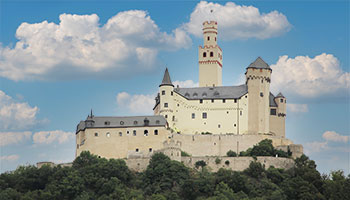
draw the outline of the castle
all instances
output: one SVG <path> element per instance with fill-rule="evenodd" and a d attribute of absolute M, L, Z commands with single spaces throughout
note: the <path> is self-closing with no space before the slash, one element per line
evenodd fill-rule
<path fill-rule="evenodd" d="M 107 158 L 125 158 L 130 165 L 140 170 L 140 166 L 134 166 L 136 162 L 140 165 L 140 159 L 148 159 L 155 152 L 161 151 L 173 159 L 181 161 L 181 151 L 186 152 L 193 157 L 218 156 L 225 156 L 227 151 L 232 150 L 238 153 L 247 149 L 264 139 L 271 139 L 275 147 L 285 150 L 289 148 L 292 152 L 294 157 L 300 156 L 303 152 L 302 146 L 293 144 L 290 140 L 285 137 L 286 99 L 280 92 L 276 97 L 270 91 L 270 86 L 272 69 L 259 57 L 246 68 L 246 79 L 245 84 L 234 86 L 222 86 L 222 67 L 223 53 L 217 42 L 217 21 L 205 21 L 203 27 L 204 45 L 199 47 L 198 55 L 199 59 L 199 87 L 185 88 L 173 85 L 170 76 L 168 69 L 166 69 L 156 97 L 153 116 L 109 117 L 97 117 L 91 113 L 86 120 L 79 123 L 76 132 L 76 157 L 83 151 L 88 150 L 92 153 Z"/>

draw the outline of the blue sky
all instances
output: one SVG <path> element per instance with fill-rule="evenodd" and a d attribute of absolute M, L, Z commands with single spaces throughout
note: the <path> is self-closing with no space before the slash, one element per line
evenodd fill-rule
<path fill-rule="evenodd" d="M 341 169 L 349 174 L 350 134 L 349 122 L 350 118 L 349 93 L 350 89 L 349 58 L 349 1 L 290 1 L 286 2 L 268 1 L 207 2 L 191 1 L 74 1 L 10 1 L 2 0 L 0 4 L 0 126 L 1 172 L 14 169 L 21 164 L 34 164 L 39 161 L 69 162 L 73 160 L 75 143 L 74 134 L 77 123 L 86 118 L 92 107 L 95 115 L 130 115 L 151 114 L 156 92 L 166 65 L 173 81 L 182 86 L 192 86 L 198 83 L 197 47 L 202 44 L 200 23 L 208 19 L 216 19 L 219 24 L 219 44 L 223 50 L 223 85 L 233 85 L 241 83 L 246 67 L 259 56 L 272 66 L 273 72 L 271 89 L 275 94 L 280 91 L 286 96 L 289 106 L 287 111 L 286 136 L 295 143 L 304 145 L 305 153 L 316 161 L 319 170 L 324 173 L 328 173 L 332 170 Z M 209 14 L 210 9 L 214 10 L 213 14 Z"/>

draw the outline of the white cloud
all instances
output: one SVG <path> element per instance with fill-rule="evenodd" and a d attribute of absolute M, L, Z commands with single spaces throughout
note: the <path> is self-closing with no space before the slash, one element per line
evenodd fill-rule
<path fill-rule="evenodd" d="M 145 11 L 137 10 L 132 10 L 121 12 L 109 19 L 102 27 L 99 23 L 99 18 L 96 14 L 84 15 L 60 14 L 60 24 L 45 21 L 33 24 L 23 23 L 18 27 L 16 34 L 18 41 L 14 47 L 0 47 L 0 76 L 13 80 L 48 79 L 71 79 L 84 78 L 90 76 L 116 78 L 124 76 L 131 72 L 141 72 L 149 70 L 157 64 L 157 55 L 160 50 L 175 50 L 181 48 L 187 47 L 191 44 L 191 40 L 184 30 L 180 29 L 176 29 L 170 34 L 160 31 L 160 29 Z"/>
<path fill-rule="evenodd" d="M 278 36 L 290 30 L 291 26 L 284 14 L 274 11 L 267 13 L 260 13 L 258 8 L 251 6 L 241 6 L 229 1 L 224 5 L 216 3 L 201 1 L 195 8 L 190 17 L 190 21 L 184 25 L 184 29 L 190 33 L 198 37 L 202 37 L 202 23 L 206 20 L 213 20 L 218 22 L 218 31 L 219 37 L 226 40 L 254 38 L 264 39 Z"/>
<path fill-rule="evenodd" d="M 309 98 L 318 97 L 323 95 L 340 94 L 348 94 L 350 86 L 350 73 L 342 71 L 338 59 L 331 54 L 322 53 L 322 54 L 311 58 L 307 56 L 298 56 L 294 58 L 290 58 L 286 55 L 280 57 L 276 64 L 270 66 L 273 70 L 271 88 L 275 92 L 282 91 L 287 94 L 291 94 Z"/>
<path fill-rule="evenodd" d="M 31 132 L 27 131 L 23 132 L 0 132 L 0 147 L 12 144 L 17 144 L 21 142 L 30 138 L 31 136 Z"/>
<path fill-rule="evenodd" d="M 319 142 L 315 141 L 316 142 L 309 142 L 303 145 L 305 150 L 305 153 L 308 154 L 316 153 L 324 151 L 330 149 L 330 147 L 328 145 L 327 141 L 323 142 Z"/>
<path fill-rule="evenodd" d="M 296 113 L 303 113 L 308 112 L 308 105 L 306 104 L 292 104 L 288 103 L 287 106 L 288 111 Z"/>
<path fill-rule="evenodd" d="M 144 95 L 145 94 L 139 94 L 131 95 L 125 92 L 117 93 L 116 100 L 119 108 L 126 108 L 128 112 L 130 112 L 133 114 L 153 114 L 153 107 L 155 104 L 155 99 L 156 95 L 152 95 L 148 94 Z"/>
<path fill-rule="evenodd" d="M 7 95 L 2 91 L 0 89 L 0 131 L 3 130 L 21 130 L 30 128 L 34 126 L 43 122 L 36 119 L 36 116 L 39 110 L 38 107 L 32 107 L 25 102 L 17 102 L 11 97 Z"/>
<path fill-rule="evenodd" d="M 5 161 L 12 162 L 17 161 L 19 159 L 19 155 L 9 155 L 7 156 L 1 156 L 0 159 L 1 161 Z"/>
<path fill-rule="evenodd" d="M 199 85 L 200 84 L 196 83 L 192 80 L 188 80 L 182 81 L 177 80 L 173 82 L 173 84 L 176 88 L 178 84 L 181 89 L 181 87 L 183 88 L 187 88 L 198 87 Z"/>
<path fill-rule="evenodd" d="M 33 140 L 34 144 L 50 144 L 54 142 L 58 142 L 60 144 L 64 143 L 70 140 L 74 139 L 75 134 L 71 132 L 65 132 L 60 130 L 56 130 L 54 131 L 43 131 L 37 132 L 33 134 Z"/>
<path fill-rule="evenodd" d="M 349 136 L 344 136 L 337 133 L 333 131 L 327 131 L 323 133 L 322 138 L 326 140 L 327 141 L 339 142 L 343 142 L 345 143 L 349 141 Z"/>

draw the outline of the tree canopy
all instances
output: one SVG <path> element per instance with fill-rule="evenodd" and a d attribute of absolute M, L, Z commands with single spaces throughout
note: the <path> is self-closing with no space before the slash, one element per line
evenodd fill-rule
<path fill-rule="evenodd" d="M 163 154 L 159 153 L 154 154 L 146 170 L 141 173 L 131 172 L 123 159 L 108 159 L 101 158 L 84 151 L 73 163 L 73 167 L 52 167 L 45 165 L 40 168 L 33 166 L 22 166 L 11 172 L 1 173 L 0 178 L 0 199 L 13 200 L 37 200 L 52 199 L 63 200 L 67 199 L 86 200 L 115 200 L 133 199 L 137 200 L 146 199 L 153 200 L 178 199 L 209 200 L 264 199 L 275 200 L 303 199 L 307 200 L 320 199 L 343 200 L 350 199 L 350 175 L 346 176 L 342 171 L 334 171 L 327 175 L 321 175 L 316 169 L 316 164 L 305 155 L 295 160 L 296 164 L 295 168 L 287 170 L 270 167 L 266 169 L 264 165 L 253 161 L 248 168 L 242 172 L 222 168 L 217 173 L 210 172 L 203 163 L 198 163 L 202 170 L 189 169 L 180 162 L 172 160 Z M 269 152 L 272 148 L 266 148 L 263 152 Z"/>

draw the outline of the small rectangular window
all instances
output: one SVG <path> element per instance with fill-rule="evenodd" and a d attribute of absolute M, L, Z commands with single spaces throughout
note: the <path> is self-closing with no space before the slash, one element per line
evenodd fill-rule
<path fill-rule="evenodd" d="M 173 96 L 173 91 L 171 91 L 171 96 Z"/>
<path fill-rule="evenodd" d="M 280 102 L 283 103 L 283 99 L 280 99 Z"/>
<path fill-rule="evenodd" d="M 172 119 L 172 121 L 175 121 L 175 116 L 173 116 Z"/>
<path fill-rule="evenodd" d="M 165 95 L 165 91 L 163 89 L 162 91 L 162 95 Z"/>
<path fill-rule="evenodd" d="M 139 152 L 139 149 L 137 147 L 135 151 L 138 152 Z"/>
<path fill-rule="evenodd" d="M 262 91 L 261 93 L 260 91 L 260 96 L 263 97 L 264 96 Z"/>
<path fill-rule="evenodd" d="M 136 130 L 133 130 L 133 136 L 136 136 Z"/>
<path fill-rule="evenodd" d="M 240 111 L 240 116 L 242 116 L 242 111 Z"/>
<path fill-rule="evenodd" d="M 149 152 L 152 152 L 152 148 L 149 148 Z"/>
<path fill-rule="evenodd" d="M 122 132 L 119 132 L 119 136 L 122 136 Z"/>
<path fill-rule="evenodd" d="M 237 103 L 237 99 L 234 99 L 234 103 Z"/>
<path fill-rule="evenodd" d="M 168 103 L 164 103 L 164 107 L 168 108 L 166 107 L 168 107 Z"/>
<path fill-rule="evenodd" d="M 225 101 L 227 100 L 223 99 L 223 103 L 227 102 Z"/>
<path fill-rule="evenodd" d="M 207 113 L 205 111 L 203 114 L 202 112 L 202 117 L 203 119 L 207 119 Z"/>
<path fill-rule="evenodd" d="M 154 135 L 158 135 L 158 130 L 154 130 Z"/>
<path fill-rule="evenodd" d="M 195 113 L 192 113 L 192 119 L 195 119 Z"/>
<path fill-rule="evenodd" d="M 270 115 L 276 115 L 276 109 L 271 109 L 270 111 Z"/>
<path fill-rule="evenodd" d="M 200 103 L 203 103 L 203 101 L 204 100 L 200 99 Z"/>
<path fill-rule="evenodd" d="M 165 119 L 166 118 L 169 116 L 165 115 Z"/>
<path fill-rule="evenodd" d="M 214 99 L 211 99 L 211 102 L 214 103 Z"/>
<path fill-rule="evenodd" d="M 218 124 L 218 128 L 221 128 L 221 126 L 222 125 Z"/>

